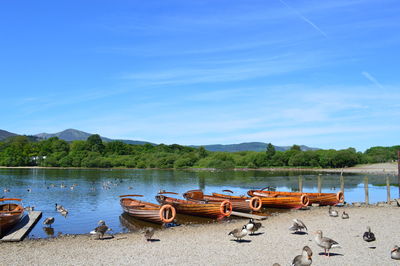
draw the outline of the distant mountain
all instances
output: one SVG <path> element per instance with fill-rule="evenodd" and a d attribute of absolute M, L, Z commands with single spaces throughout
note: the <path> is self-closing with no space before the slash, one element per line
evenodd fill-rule
<path fill-rule="evenodd" d="M 258 151 L 258 152 L 266 150 L 268 143 L 258 142 L 247 142 L 249 143 L 231 144 L 224 145 L 220 144 L 210 145 L 205 145 L 203 146 L 206 150 L 211 151 L 229 152 L 250 151 Z M 274 145 L 276 151 L 284 151 L 288 150 L 292 147 L 290 146 L 276 146 Z M 318 150 L 318 148 L 312 148 L 304 145 L 300 145 L 300 147 L 302 151 L 313 150 Z M 189 147 L 193 147 L 197 148 L 201 146 L 195 146 L 193 145 Z"/>
<path fill-rule="evenodd" d="M 87 138 L 93 134 L 81 131 L 74 129 L 67 129 L 65 130 L 60 132 L 54 133 L 44 133 L 36 134 L 35 136 L 40 138 L 43 139 L 48 139 L 52 137 L 58 137 L 58 138 L 66 141 L 83 140 L 87 140 Z M 101 136 L 101 138 L 104 142 L 119 141 L 123 142 L 127 144 L 133 144 L 137 145 L 150 144 L 155 145 L 152 143 L 144 141 L 130 140 L 116 139 L 112 139 Z"/>
<path fill-rule="evenodd" d="M 0 129 L 0 141 L 4 140 L 10 137 L 17 136 L 19 135 L 14 133 L 13 133 L 3 130 Z"/>

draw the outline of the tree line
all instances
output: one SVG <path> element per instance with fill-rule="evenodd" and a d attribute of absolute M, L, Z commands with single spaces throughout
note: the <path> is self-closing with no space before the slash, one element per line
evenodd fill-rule
<path fill-rule="evenodd" d="M 389 147 L 372 147 L 363 152 L 358 152 L 353 148 L 338 150 L 331 149 L 327 150 L 316 150 L 302 151 L 298 145 L 293 145 L 289 151 L 276 151 L 272 144 L 268 144 L 266 151 L 262 152 L 245 151 L 241 152 L 211 152 L 204 149 L 204 147 L 194 148 L 175 144 L 171 145 L 153 145 L 149 144 L 139 145 L 127 144 L 119 141 L 103 142 L 98 134 L 90 136 L 86 141 L 78 141 L 66 142 L 55 137 L 45 140 L 37 141 L 27 136 L 15 136 L 0 142 L 0 166 L 29 166 L 62 167 L 111 168 L 155 168 L 166 169 L 173 168 L 177 169 L 186 168 L 217 168 L 221 169 L 244 168 L 283 167 L 343 168 L 365 163 L 389 162 L 397 159 L 397 151 L 400 150 L 400 145 Z"/>

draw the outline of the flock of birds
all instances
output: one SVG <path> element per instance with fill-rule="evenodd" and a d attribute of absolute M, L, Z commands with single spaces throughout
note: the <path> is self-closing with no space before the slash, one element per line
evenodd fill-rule
<path fill-rule="evenodd" d="M 248 223 L 239 228 L 234 229 L 228 234 L 236 238 L 236 241 L 241 241 L 250 231 L 250 235 L 257 231 L 263 226 L 260 222 L 255 222 L 252 218 Z M 314 240 L 316 244 L 324 250 L 324 255 L 330 257 L 330 250 L 333 248 L 341 248 L 340 244 L 336 241 L 330 238 L 323 236 L 323 232 L 321 230 L 317 230 L 314 234 L 315 234 Z M 302 250 L 302 254 L 295 256 L 291 264 L 293 266 L 308 266 L 312 264 L 312 258 L 313 252 L 309 246 L 304 246 Z M 290 231 L 297 234 L 305 234 L 308 230 L 304 222 L 299 219 L 293 219 L 293 224 L 289 228 Z M 367 225 L 367 231 L 363 235 L 363 240 L 367 242 L 372 242 L 376 240 L 375 235 L 371 230 L 371 228 Z M 396 244 L 391 250 L 391 258 L 396 260 L 400 260 L 400 248 Z M 339 213 L 330 206 L 328 212 L 329 216 L 334 217 L 338 217 Z M 349 219 L 349 214 L 344 211 L 343 212 L 340 218 L 345 219 Z M 274 263 L 273 266 L 281 266 L 277 263 Z"/>

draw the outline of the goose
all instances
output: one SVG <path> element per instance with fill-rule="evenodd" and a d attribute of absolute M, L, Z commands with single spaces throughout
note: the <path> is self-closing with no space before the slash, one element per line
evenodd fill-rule
<path fill-rule="evenodd" d="M 367 225 L 367 230 L 363 235 L 363 240 L 367 242 L 371 242 L 376 240 L 374 233 L 371 232 L 371 228 L 368 226 Z"/>
<path fill-rule="evenodd" d="M 391 251 L 391 258 L 396 260 L 400 260 L 400 246 L 399 248 L 396 244 Z"/>
<path fill-rule="evenodd" d="M 249 222 L 244 226 L 246 226 L 246 230 L 251 233 L 249 234 L 252 235 L 262 227 L 262 224 L 259 222 L 254 222 L 254 219 L 252 218 L 250 218 Z"/>
<path fill-rule="evenodd" d="M 304 246 L 302 250 L 302 254 L 300 255 L 298 255 L 293 259 L 292 266 L 308 266 L 312 264 L 312 255 L 313 255 L 312 251 L 308 246 Z"/>
<path fill-rule="evenodd" d="M 347 214 L 344 210 L 341 217 L 343 219 L 349 219 L 349 217 L 348 212 Z"/>
<path fill-rule="evenodd" d="M 48 225 L 50 228 L 53 223 L 54 223 L 55 219 L 54 217 L 49 217 L 45 219 L 43 223 L 44 225 Z"/>
<path fill-rule="evenodd" d="M 245 236 L 246 236 L 248 232 L 246 228 L 246 225 L 245 225 L 241 228 L 237 228 L 230 232 L 229 233 L 228 235 L 231 235 L 237 239 L 235 240 L 240 240 Z"/>
<path fill-rule="evenodd" d="M 328 254 L 328 258 L 330 256 L 330 252 L 329 251 L 331 248 L 340 247 L 341 247 L 337 241 L 336 243 L 336 241 L 326 237 L 323 237 L 323 234 L 321 230 L 317 230 L 319 231 L 315 232 L 316 235 L 315 240 L 316 244 L 321 247 L 324 248 L 325 254 L 325 255 Z M 328 249 L 328 253 L 326 253 L 326 252 Z"/>
<path fill-rule="evenodd" d="M 332 210 L 332 206 L 329 206 L 329 212 L 328 210 L 329 216 L 334 217 L 338 217 L 338 212 L 336 210 Z"/>
<path fill-rule="evenodd" d="M 151 241 L 151 240 L 153 236 L 155 231 L 154 228 L 150 227 L 146 228 L 146 229 L 144 233 L 144 236 L 147 241 Z"/>
<path fill-rule="evenodd" d="M 113 231 L 105 224 L 105 221 L 101 220 L 98 223 L 99 226 L 94 229 L 94 230 L 90 232 L 90 234 L 94 234 L 98 236 L 98 239 L 103 239 L 105 233 L 109 231 Z"/>
<path fill-rule="evenodd" d="M 65 208 L 61 205 L 57 205 L 59 204 L 55 203 L 55 209 L 60 212 L 61 210 L 61 209 Z"/>
<path fill-rule="evenodd" d="M 297 219 L 293 219 L 293 225 L 288 229 L 291 231 L 292 231 L 296 232 L 301 231 L 305 229 L 307 232 L 308 230 L 306 226 L 301 220 Z"/>

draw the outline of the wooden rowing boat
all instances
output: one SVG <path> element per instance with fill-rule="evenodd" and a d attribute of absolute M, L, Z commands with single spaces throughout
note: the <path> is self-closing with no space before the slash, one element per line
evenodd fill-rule
<path fill-rule="evenodd" d="M 310 205 L 309 204 L 309 200 L 308 196 L 304 194 L 299 197 L 297 196 L 272 197 L 271 197 L 266 193 L 262 193 L 265 191 L 259 190 L 249 190 L 247 195 L 254 197 L 256 196 L 261 198 L 262 204 L 263 206 L 273 208 L 297 209 Z"/>
<path fill-rule="evenodd" d="M 23 216 L 24 212 L 24 208 L 23 208 L 22 204 L 12 203 L 4 203 L 2 202 L 9 201 L 17 201 L 21 202 L 22 200 L 23 199 L 13 198 L 4 198 L 0 199 L 1 204 L 0 205 L 0 236 L 1 236 L 8 231 L 20 221 Z"/>
<path fill-rule="evenodd" d="M 312 193 L 290 192 L 274 191 L 260 190 L 254 190 L 260 193 L 261 193 L 267 197 L 273 197 L 277 198 L 286 197 L 300 197 L 304 194 L 308 196 L 310 203 L 311 204 L 316 203 L 320 205 L 320 206 L 331 205 L 333 206 L 344 202 L 344 192 L 340 191 L 336 193 Z"/>
<path fill-rule="evenodd" d="M 169 192 L 164 192 L 156 196 L 157 201 L 161 204 L 170 204 L 176 208 L 177 212 L 190 215 L 221 219 L 221 218 L 230 216 L 232 211 L 232 206 L 231 202 L 227 200 L 221 201 L 197 201 L 185 200 L 169 197 L 161 195 Z M 171 194 L 177 194 L 176 192 Z"/>
<path fill-rule="evenodd" d="M 169 204 L 160 205 L 148 202 L 138 200 L 133 198 L 128 197 L 142 197 L 142 195 L 121 195 L 120 204 L 124 212 L 133 217 L 144 220 L 160 224 L 168 223 L 173 222 L 176 216 L 176 211 L 174 207 Z"/>
<path fill-rule="evenodd" d="M 190 190 L 183 194 L 183 197 L 187 199 L 187 200 L 196 201 L 222 202 L 225 200 L 229 200 L 232 204 L 232 208 L 234 211 L 249 212 L 258 211 L 261 209 L 262 205 L 261 199 L 258 197 L 252 197 L 252 198 L 244 196 L 236 196 L 216 193 L 212 193 L 212 195 L 205 195 L 202 190 Z"/>

